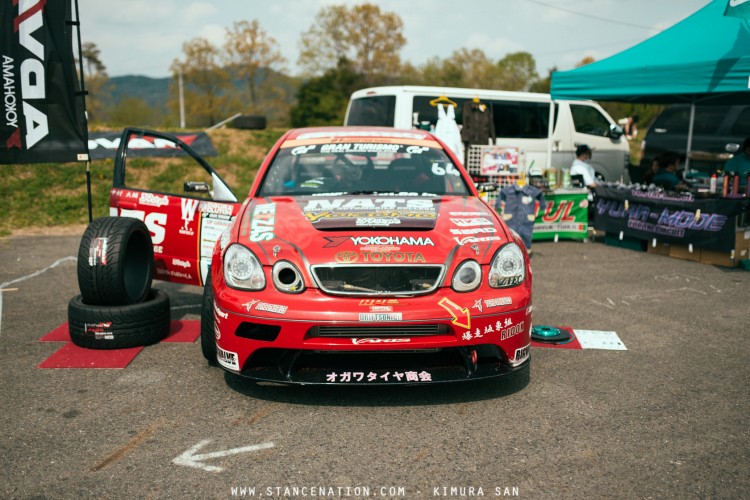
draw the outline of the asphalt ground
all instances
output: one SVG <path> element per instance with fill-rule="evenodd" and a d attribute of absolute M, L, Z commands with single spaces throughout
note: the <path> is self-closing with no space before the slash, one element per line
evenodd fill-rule
<path fill-rule="evenodd" d="M 261 386 L 239 379 L 204 363 L 198 343 L 163 343 L 145 348 L 126 369 L 37 369 L 61 344 L 37 340 L 66 320 L 68 300 L 77 293 L 75 262 L 65 257 L 76 256 L 80 235 L 15 237 L 0 239 L 0 386 L 0 498 L 174 498 L 341 497 L 452 498 L 512 496 L 523 498 L 746 498 L 750 492 L 750 363 L 749 334 L 750 274 L 596 243 L 565 242 L 533 244 L 534 324 L 618 332 L 628 351 L 533 348 L 530 375 L 488 382 L 408 387 L 309 387 Z M 173 319 L 199 319 L 200 289 L 155 282 L 171 296 Z M 197 467 L 173 461 L 191 449 L 204 456 Z"/>

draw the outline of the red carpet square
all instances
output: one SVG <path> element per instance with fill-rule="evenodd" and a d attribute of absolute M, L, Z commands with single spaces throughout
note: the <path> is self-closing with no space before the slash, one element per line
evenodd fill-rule
<path fill-rule="evenodd" d="M 573 337 L 572 341 L 566 343 L 558 344 L 553 343 L 549 342 L 542 342 L 534 340 L 531 341 L 531 346 L 534 347 L 555 348 L 562 349 L 568 349 L 581 350 L 582 346 L 575 335 L 573 329 L 570 327 L 559 326 L 555 328 L 569 332 Z"/>
<path fill-rule="evenodd" d="M 77 346 L 71 342 L 69 342 L 40 364 L 37 368 L 98 368 L 107 369 L 118 368 L 122 369 L 127 367 L 130 362 L 136 357 L 143 347 L 139 347 L 124 349 L 102 350 L 104 349 L 88 349 Z"/>
<path fill-rule="evenodd" d="M 167 337 L 161 342 L 176 342 L 193 343 L 200 335 L 200 320 L 172 320 L 170 327 L 170 331 Z"/>
<path fill-rule="evenodd" d="M 41 342 L 52 342 L 61 341 L 70 342 L 68 322 L 65 322 L 38 340 Z"/>

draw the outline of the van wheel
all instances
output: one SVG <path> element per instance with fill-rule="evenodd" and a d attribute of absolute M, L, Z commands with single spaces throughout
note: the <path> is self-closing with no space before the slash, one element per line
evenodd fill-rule
<path fill-rule="evenodd" d="M 201 313 L 201 330 L 200 337 L 202 354 L 212 367 L 217 365 L 216 348 L 215 326 L 214 309 L 214 299 L 212 285 L 210 267 L 204 286 Z"/>
<path fill-rule="evenodd" d="M 91 222 L 84 233 L 79 246 L 77 269 L 78 281 L 83 303 L 93 305 L 120 305 L 135 304 L 145 300 L 151 287 L 154 269 L 154 259 L 153 246 L 149 230 L 141 220 L 128 217 L 103 217 Z"/>
<path fill-rule="evenodd" d="M 81 294 L 76 296 L 68 304 L 68 320 L 70 337 L 73 343 L 81 347 L 96 349 L 117 349 L 143 346 L 157 343 L 168 335 L 170 328 L 170 303 L 167 293 L 154 289 L 149 292 L 146 302 L 121 306 L 105 306 L 89 305 L 83 302 Z"/>

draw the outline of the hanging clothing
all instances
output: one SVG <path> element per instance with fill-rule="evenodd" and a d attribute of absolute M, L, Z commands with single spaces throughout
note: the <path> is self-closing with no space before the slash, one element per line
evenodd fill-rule
<path fill-rule="evenodd" d="M 522 187 L 517 185 L 512 185 L 506 187 L 501 190 L 496 202 L 496 207 L 501 209 L 503 219 L 509 227 L 518 233 L 523 241 L 527 249 L 531 249 L 534 222 L 539 211 L 546 209 L 546 202 L 543 193 L 540 189 L 530 185 L 526 185 Z"/>
<path fill-rule="evenodd" d="M 435 128 L 434 135 L 444 142 L 459 159 L 463 159 L 464 154 L 463 145 L 461 141 L 461 135 L 455 119 L 455 112 L 453 106 L 447 106 L 447 112 L 442 104 L 438 104 L 438 120 Z"/>
<path fill-rule="evenodd" d="M 496 139 L 496 134 L 492 107 L 480 102 L 468 101 L 463 105 L 462 116 L 462 128 L 461 132 L 462 142 L 470 144 L 487 145 L 490 138 L 492 140 L 491 144 L 495 145 Z"/>

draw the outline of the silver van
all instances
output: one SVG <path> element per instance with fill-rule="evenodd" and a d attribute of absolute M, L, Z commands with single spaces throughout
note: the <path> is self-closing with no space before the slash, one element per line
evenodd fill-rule
<path fill-rule="evenodd" d="M 559 169 L 569 167 L 574 159 L 576 147 L 581 144 L 588 144 L 593 151 L 592 164 L 598 176 L 607 181 L 628 181 L 629 147 L 620 127 L 595 101 L 552 101 L 549 94 L 442 87 L 416 86 L 389 86 L 362 89 L 352 93 L 346 112 L 345 125 L 375 125 L 409 129 L 415 127 L 427 128 L 436 124 L 438 116 L 437 107 L 430 102 L 443 97 L 455 103 L 456 121 L 461 126 L 463 104 L 476 99 L 487 105 L 492 112 L 496 137 L 495 144 L 499 146 L 525 148 L 526 162 L 531 174 L 541 175 L 544 169 L 550 167 Z"/>

